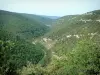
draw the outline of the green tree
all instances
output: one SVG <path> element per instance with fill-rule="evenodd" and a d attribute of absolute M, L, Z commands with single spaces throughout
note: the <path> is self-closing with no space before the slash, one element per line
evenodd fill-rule
<path fill-rule="evenodd" d="M 12 49 L 14 45 L 15 44 L 10 41 L 4 41 L 0 40 L 0 74 L 5 75 L 6 75 L 6 73 L 8 70 L 9 69 L 8 64 L 8 60 L 10 57 L 10 53 L 9 53 L 11 49 L 12 51 Z"/>
<path fill-rule="evenodd" d="M 80 41 L 77 45 L 69 55 L 68 60 L 68 64 L 67 65 L 69 66 L 66 66 L 66 69 L 68 69 L 68 71 L 66 71 L 68 75 L 99 75 L 100 73 L 100 48 L 99 44 L 98 44 L 95 42 L 93 42 L 89 40 L 84 40 L 86 41 Z"/>
<path fill-rule="evenodd" d="M 44 51 L 43 50 L 45 49 L 42 45 L 38 43 L 35 45 L 32 44 L 28 42 L 23 41 L 25 40 L 21 41 L 22 40 L 14 42 L 13 42 L 9 40 L 10 41 L 0 41 L 0 74 L 5 75 L 17 75 L 16 69 L 17 70 L 22 68 L 22 67 L 27 65 L 27 62 L 31 62 L 32 64 L 36 64 L 42 59 L 44 55 Z"/>

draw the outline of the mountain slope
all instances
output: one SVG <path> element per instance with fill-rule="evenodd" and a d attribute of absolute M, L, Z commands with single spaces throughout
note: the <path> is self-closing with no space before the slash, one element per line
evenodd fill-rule
<path fill-rule="evenodd" d="M 80 15 L 75 15 L 65 16 L 59 19 L 54 23 L 54 27 L 52 27 L 52 29 L 50 33 L 47 35 L 54 36 L 52 35 L 59 36 L 60 36 L 64 34 L 71 34 L 69 33 L 74 34 L 80 33 L 79 34 L 83 32 L 83 30 L 88 30 L 88 32 L 92 32 L 90 33 L 94 32 L 98 31 L 96 32 L 100 33 L 99 29 L 100 27 L 99 23 L 100 25 L 100 18 L 99 9 L 98 11 L 94 11 L 90 12 Z M 90 14 L 91 13 L 93 14 Z"/>
<path fill-rule="evenodd" d="M 44 56 L 44 50 L 46 50 L 46 49 L 43 45 L 39 43 L 33 44 L 32 43 L 30 40 L 34 38 L 36 38 L 43 35 L 48 31 L 48 27 L 46 25 L 42 24 L 39 22 L 33 19 L 29 18 L 26 17 L 21 14 L 17 13 L 16 13 L 5 11 L 0 10 L 0 75 L 20 75 L 16 72 L 21 69 L 29 63 L 36 64 L 38 64 L 40 60 L 41 61 Z"/>
<path fill-rule="evenodd" d="M 44 43 L 45 47 L 47 47 L 50 55 L 51 55 L 51 58 L 48 58 L 51 60 L 46 60 L 50 62 L 46 67 L 46 68 L 43 68 L 43 70 L 45 69 L 46 72 L 43 71 L 42 73 L 45 74 L 47 73 L 47 75 L 80 75 L 80 74 L 85 75 L 99 75 L 100 73 L 100 67 L 96 64 L 100 64 L 100 60 L 99 56 L 100 52 L 100 18 L 100 11 L 98 10 L 90 12 L 80 15 L 73 15 L 65 16 L 61 18 L 58 19 L 54 24 L 50 32 L 48 33 L 40 39 L 40 42 Z M 96 66 L 93 66 L 94 65 Z"/>
<path fill-rule="evenodd" d="M 29 16 L 29 13 L 27 16 L 24 14 L 19 14 L 15 13 L 7 12 L 2 11 L 1 15 L 0 15 L 2 18 L 0 19 L 1 25 L 0 37 L 1 39 L 3 34 L 4 37 L 10 37 L 6 33 L 7 32 L 11 33 L 19 38 L 19 36 L 22 38 L 28 39 L 36 38 L 37 39 L 33 40 L 31 44 L 30 44 L 24 40 L 24 41 L 20 39 L 15 42 L 13 40 L 12 42 L 8 40 L 6 41 L 2 41 L 2 39 L 0 41 L 2 49 L 1 51 L 7 51 L 4 49 L 8 48 L 8 54 L 10 54 L 11 60 L 15 59 L 13 64 L 12 60 L 10 63 L 12 64 L 11 67 L 9 69 L 9 66 L 7 67 L 8 71 L 5 70 L 4 72 L 13 72 L 13 67 L 14 68 L 17 69 L 12 65 L 16 65 L 17 67 L 16 63 L 22 65 L 23 68 L 18 68 L 19 74 L 20 75 L 99 75 L 100 73 L 100 17 L 99 10 L 95 10 L 97 11 L 88 12 L 84 14 L 80 15 L 73 15 L 65 16 L 59 19 L 53 23 L 52 30 L 45 35 L 44 34 L 48 31 L 44 29 L 46 28 L 47 29 L 45 25 L 45 22 L 40 22 L 39 19 L 33 19 L 33 17 Z M 9 48 L 10 45 L 15 45 L 14 48 Z M 19 59 L 19 55 L 21 60 L 16 62 L 16 59 Z M 31 61 L 36 62 L 36 65 L 31 63 L 33 62 Z M 41 36 L 43 36 L 38 38 L 35 37 Z M 7 63 L 1 63 L 4 65 Z M 12 54 L 9 53 L 10 50 Z M 1 52 L 5 54 L 5 53 L 7 52 Z M 4 36 L 3 33 L 4 33 L 6 34 Z M 14 74 L 10 74 L 8 75 L 12 75 Z M 4 59 L 6 58 L 1 57 Z M 34 61 L 37 60 L 38 58 L 38 61 Z M 25 65 L 23 63 L 24 61 Z M 32 44 L 33 42 L 33 46 Z M 17 51 L 17 55 L 16 53 Z"/>
<path fill-rule="evenodd" d="M 100 40 L 100 17 L 99 10 L 97 10 L 95 11 L 90 12 L 80 15 L 73 15 L 65 16 L 57 20 L 54 24 L 51 31 L 42 37 L 32 42 L 34 43 L 34 44 L 39 41 L 41 43 L 47 48 L 47 53 L 45 53 L 45 57 L 43 59 L 45 60 L 40 61 L 40 63 L 44 63 L 42 68 L 40 65 L 30 67 L 30 64 L 27 68 L 26 66 L 27 69 L 23 69 L 22 72 L 23 72 L 27 75 L 30 74 L 34 74 L 39 75 L 37 74 L 48 75 L 100 75 Z M 30 70 L 31 68 L 31 72 Z M 24 75 L 23 73 L 22 75 Z"/>
<path fill-rule="evenodd" d="M 37 15 L 29 14 L 22 14 L 23 16 L 28 18 L 31 19 L 35 20 L 45 25 L 47 25 L 47 26 L 52 24 L 52 23 L 56 20 L 48 16 Z"/>
<path fill-rule="evenodd" d="M 100 11 L 98 10 L 90 12 L 80 15 L 73 15 L 65 16 L 57 20 L 54 24 L 51 31 L 44 36 L 44 38 L 50 39 L 54 42 L 55 42 L 54 46 L 52 48 L 53 52 L 56 53 L 56 54 L 61 56 L 62 55 L 66 55 L 66 53 L 70 52 L 75 46 L 78 41 L 84 39 L 90 39 L 97 42 L 100 40 L 99 37 L 100 39 L 100 13 L 99 15 Z"/>
<path fill-rule="evenodd" d="M 47 32 L 49 28 L 47 27 L 49 26 L 47 26 L 35 19 L 32 19 L 22 15 L 23 14 L 17 13 L 15 13 L 6 11 L 0 10 L 0 30 L 3 30 L 8 32 L 11 33 L 16 36 L 20 36 L 22 38 L 27 39 L 31 39 L 31 38 L 40 36 Z"/>

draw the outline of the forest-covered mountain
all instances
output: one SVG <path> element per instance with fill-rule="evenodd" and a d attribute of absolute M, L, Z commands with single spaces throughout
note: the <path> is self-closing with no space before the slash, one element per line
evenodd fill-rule
<path fill-rule="evenodd" d="M 65 16 L 60 18 L 56 21 L 55 22 L 50 33 L 48 34 L 51 36 L 53 36 L 53 34 L 56 38 L 56 34 L 58 36 L 61 35 L 59 36 L 66 34 L 80 34 L 87 30 L 87 32 L 93 33 L 97 32 L 100 33 L 99 28 L 100 24 L 99 26 L 100 22 L 100 11 L 98 10 L 90 12 L 80 15 L 71 15 Z"/>
<path fill-rule="evenodd" d="M 40 19 L 37 18 L 41 18 L 43 17 L 34 15 L 32 16 L 38 19 L 36 19 L 31 18 L 29 14 L 23 14 L 11 12 L 6 11 L 2 10 L 0 10 L 0 75 L 17 75 L 17 71 L 15 70 L 21 69 L 24 65 L 25 67 L 28 63 L 37 64 L 38 64 L 40 60 L 42 60 L 44 56 L 44 52 L 46 49 L 43 45 L 37 42 L 36 44 L 32 44 L 31 40 L 34 38 L 36 38 L 42 36 L 47 32 L 49 31 L 49 27 L 44 24 L 44 22 L 45 22 L 46 18 L 43 19 L 45 19 L 45 20 L 44 20 Z M 48 21 L 52 19 L 47 18 L 48 19 Z M 43 23 L 40 22 L 42 22 L 43 20 Z M 26 15 L 28 16 L 25 16 Z"/>
<path fill-rule="evenodd" d="M 46 68 L 47 71 L 45 71 L 51 75 L 97 75 L 95 74 L 99 75 L 100 73 L 100 69 L 99 65 L 100 63 L 99 59 L 100 59 L 98 54 L 100 54 L 100 45 L 99 47 L 100 41 L 100 10 L 96 10 L 94 11 L 88 12 L 84 14 L 78 15 L 70 15 L 62 17 L 55 21 L 53 24 L 51 31 L 46 34 L 42 39 L 41 42 L 44 43 L 51 53 L 51 59 L 48 61 L 51 61 Z M 47 74 L 43 73 L 45 74 L 43 75 L 49 75 Z M 44 72 L 43 70 L 42 72 Z"/>
<path fill-rule="evenodd" d="M 33 37 L 37 37 L 43 35 L 45 34 L 43 33 L 45 33 L 49 30 L 49 26 L 48 28 L 47 24 L 50 25 L 49 23 L 52 23 L 53 20 L 46 17 L 39 16 L 37 15 L 23 14 L 11 12 L 0 10 L 0 29 L 3 30 L 7 31 L 7 32 L 11 33 L 16 36 L 20 36 L 22 38 L 28 39 L 32 39 Z"/>
<path fill-rule="evenodd" d="M 47 16 L 39 15 L 27 14 L 22 14 L 23 16 L 34 20 L 38 21 L 38 22 L 48 26 L 48 25 L 52 25 L 53 22 L 58 18 L 60 17 L 58 17 L 54 16 L 56 17 L 51 16 Z"/>
<path fill-rule="evenodd" d="M 23 14 L 5 11 L 0 11 L 0 59 L 0 69 L 0 74 L 3 75 L 100 75 L 100 10 L 96 10 L 94 11 L 89 12 L 79 15 L 69 15 L 61 17 L 62 18 L 52 19 L 47 16 L 41 16 L 29 14 Z M 27 41 L 27 40 L 31 40 L 32 41 Z M 47 26 L 50 25 L 51 27 Z"/>
<path fill-rule="evenodd" d="M 61 50 L 62 52 L 62 48 L 65 48 L 67 52 L 68 49 L 69 51 L 71 47 L 72 49 L 77 41 L 78 40 L 80 40 L 84 38 L 90 38 L 92 40 L 98 41 L 100 36 L 100 10 L 96 10 L 96 11 L 87 12 L 87 13 L 80 15 L 70 15 L 59 18 L 57 21 L 56 20 L 53 26 L 51 31 L 44 36 L 51 39 L 52 39 L 58 42 L 56 43 L 58 44 L 54 44 L 58 47 L 55 49 L 53 49 L 58 51 L 56 52 L 60 52 L 58 50 Z M 61 49 L 58 49 L 59 46 Z M 53 47 L 55 48 L 55 46 Z"/>

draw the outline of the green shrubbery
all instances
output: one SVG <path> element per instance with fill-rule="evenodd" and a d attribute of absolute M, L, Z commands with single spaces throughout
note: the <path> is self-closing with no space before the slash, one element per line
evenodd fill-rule
<path fill-rule="evenodd" d="M 93 42 L 90 40 L 81 40 L 83 41 L 79 41 L 78 43 L 72 51 L 66 55 L 66 59 L 67 57 L 66 61 L 65 59 L 52 59 L 51 63 L 46 66 L 47 67 L 42 67 L 38 65 L 30 65 L 32 66 L 28 65 L 27 67 L 25 67 L 22 69 L 20 74 L 23 75 L 29 75 L 27 74 L 36 75 L 42 75 L 40 74 L 45 75 L 99 75 L 100 73 L 100 48 L 99 44 L 95 43 L 97 42 Z"/>
<path fill-rule="evenodd" d="M 9 75 L 15 75 L 16 71 L 17 70 L 21 68 L 26 65 L 27 65 L 27 62 L 31 62 L 32 64 L 36 64 L 43 58 L 44 54 L 43 50 L 45 49 L 42 45 L 38 43 L 39 44 L 34 45 L 24 41 L 20 41 L 19 43 L 19 41 L 15 42 L 13 42 L 9 40 L 10 41 L 0 41 L 0 72 L 2 75 L 6 75 L 4 74 Z"/>
<path fill-rule="evenodd" d="M 62 69 L 61 68 L 59 73 L 58 71 L 59 74 L 57 75 L 99 75 L 100 73 L 100 48 L 99 44 L 96 43 L 89 40 L 84 40 L 86 41 L 80 41 L 72 51 L 67 55 L 68 59 L 68 61 L 64 63 L 66 63 L 66 64 Z"/>

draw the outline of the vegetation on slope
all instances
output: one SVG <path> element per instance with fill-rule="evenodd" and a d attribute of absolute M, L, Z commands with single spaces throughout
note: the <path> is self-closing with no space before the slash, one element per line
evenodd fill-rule
<path fill-rule="evenodd" d="M 18 75 L 17 69 L 18 70 L 22 68 L 22 67 L 27 65 L 28 63 L 37 64 L 38 64 L 40 60 L 44 57 L 44 52 L 46 49 L 44 46 L 39 43 L 33 44 L 30 42 L 25 41 L 28 40 L 32 40 L 30 39 L 38 37 L 42 35 L 48 31 L 48 27 L 32 19 L 28 19 L 28 18 L 22 16 L 21 14 L 15 13 L 4 11 L 0 11 L 0 75 Z"/>
<path fill-rule="evenodd" d="M 44 35 L 44 33 L 45 33 L 49 30 L 48 26 L 45 25 L 41 23 L 36 20 L 23 16 L 22 14 L 9 12 L 0 10 L 0 27 L 1 25 L 0 30 L 4 30 L 10 33 L 11 33 L 16 36 L 20 36 L 20 38 L 27 39 L 33 39 L 31 38 L 36 37 Z"/>
<path fill-rule="evenodd" d="M 54 41 L 56 41 L 55 42 L 54 46 L 50 49 L 52 52 L 52 56 L 51 61 L 46 67 L 46 68 L 38 66 L 31 68 L 33 73 L 33 75 L 35 74 L 40 75 L 38 74 L 49 75 L 99 75 L 100 73 L 100 57 L 100 46 L 99 48 L 100 40 L 100 14 L 98 14 L 94 13 L 98 11 L 93 11 L 85 14 L 79 15 L 66 16 L 59 19 L 54 23 L 55 25 L 49 33 L 44 36 L 44 38 L 50 39 Z M 28 67 L 27 69 L 26 71 L 28 71 Z M 38 67 L 38 69 L 34 69 L 37 68 Z M 24 72 L 25 70 L 25 69 L 23 70 Z M 42 68 L 43 70 L 40 69 Z M 99 11 L 97 12 L 99 13 Z M 48 41 L 47 39 L 46 41 Z M 90 14 L 91 13 L 93 14 Z M 40 71 L 42 72 L 39 72 Z"/>
<path fill-rule="evenodd" d="M 29 64 L 25 67 L 23 67 L 19 73 L 21 75 L 30 75 L 28 74 L 33 75 L 99 75 L 100 73 L 100 47 L 98 43 L 96 42 L 94 42 L 88 39 L 86 40 L 87 39 L 79 41 L 73 49 L 74 50 L 72 50 L 68 53 L 67 53 L 65 57 L 67 58 L 64 58 L 64 56 L 56 58 L 53 56 L 52 55 L 52 60 L 50 64 L 49 63 L 46 67 L 42 67 L 39 65 L 35 65 Z"/>
<path fill-rule="evenodd" d="M 33 45 L 33 44 L 23 41 L 19 40 L 21 41 L 17 41 L 15 42 L 8 40 L 10 41 L 4 41 L 0 40 L 0 62 L 1 60 L 0 65 L 0 74 L 5 75 L 17 75 L 14 73 L 17 73 L 16 70 L 20 69 L 24 66 L 26 66 L 28 62 L 31 62 L 32 64 L 36 64 L 43 58 L 44 54 L 44 50 L 45 48 L 40 44 Z"/>
<path fill-rule="evenodd" d="M 28 18 L 31 19 L 38 21 L 38 22 L 48 26 L 48 25 L 52 26 L 51 25 L 55 20 L 56 19 L 52 19 L 47 16 L 41 16 L 43 15 L 38 16 L 40 15 L 27 14 L 22 14 L 23 16 Z"/>
<path fill-rule="evenodd" d="M 81 15 L 75 15 L 65 16 L 59 19 L 54 23 L 55 25 L 49 33 L 42 37 L 33 41 L 34 44 L 33 45 L 26 41 L 20 38 L 23 38 L 20 36 L 13 36 L 15 34 L 15 33 L 12 34 L 12 32 L 6 31 L 2 29 L 2 31 L 0 34 L 1 35 L 0 38 L 0 45 L 1 49 L 0 53 L 2 54 L 0 60 L 5 60 L 1 62 L 0 67 L 1 74 L 5 74 L 8 75 L 8 74 L 12 75 L 16 74 L 21 75 L 100 75 L 100 45 L 99 47 L 100 41 L 99 43 L 100 39 L 100 15 L 98 10 L 96 11 L 89 12 Z M 12 39 L 10 38 L 12 36 L 14 37 Z M 8 35 L 6 34 L 9 34 L 11 33 L 11 35 Z M 6 35 L 8 36 L 7 37 L 9 38 L 6 38 Z M 41 46 L 44 45 L 46 46 Z M 4 35 L 4 39 L 3 37 Z M 19 67 L 18 65 L 19 63 Z"/>
<path fill-rule="evenodd" d="M 78 43 L 76 42 L 85 38 L 86 39 L 90 39 L 94 41 L 99 41 L 100 39 L 99 40 L 100 36 L 100 20 L 99 22 L 100 18 L 100 14 L 99 14 L 94 13 L 98 11 L 93 11 L 91 12 L 80 15 L 75 15 L 65 16 L 57 20 L 54 24 L 55 24 L 51 31 L 47 34 L 46 35 L 45 37 L 49 38 L 55 41 L 56 41 L 56 43 L 52 49 L 56 54 L 60 56 L 61 55 L 66 55 L 66 53 L 71 51 L 75 46 L 76 43 Z M 88 14 L 91 13 L 93 14 Z M 98 12 L 99 13 L 99 9 Z"/>

